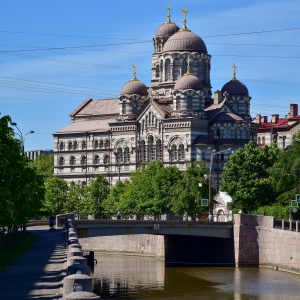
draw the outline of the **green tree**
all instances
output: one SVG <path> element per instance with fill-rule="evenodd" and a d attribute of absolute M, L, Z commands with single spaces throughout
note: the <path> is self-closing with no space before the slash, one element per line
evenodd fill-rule
<path fill-rule="evenodd" d="M 291 146 L 284 150 L 279 153 L 278 159 L 270 170 L 270 177 L 272 186 L 278 194 L 277 201 L 280 205 L 289 206 L 292 199 L 295 199 L 295 194 L 300 194 L 300 142 L 296 139 L 292 141 Z M 300 133 L 298 133 L 298 138 L 300 138 Z"/>
<path fill-rule="evenodd" d="M 120 209 L 120 199 L 121 195 L 125 192 L 125 185 L 129 183 L 127 182 L 118 181 L 110 190 L 110 192 L 107 197 L 103 202 L 103 208 L 104 212 L 109 213 L 115 213 L 119 211 Z"/>
<path fill-rule="evenodd" d="M 49 177 L 46 179 L 45 186 L 46 191 L 45 196 L 44 207 L 43 209 L 45 214 L 48 216 L 64 213 L 70 212 L 69 209 L 69 188 L 67 183 L 65 180 L 55 177 Z"/>
<path fill-rule="evenodd" d="M 171 192 L 175 185 L 181 177 L 181 172 L 175 167 L 164 167 L 161 162 L 152 162 L 141 166 L 141 169 L 131 174 L 129 183 L 125 185 L 124 193 L 120 195 L 119 208 L 121 212 L 150 213 L 155 214 L 168 213 L 170 210 L 172 196 Z"/>
<path fill-rule="evenodd" d="M 36 159 L 31 161 L 30 163 L 32 167 L 36 169 L 36 170 L 39 175 L 43 175 L 45 178 L 53 176 L 54 170 L 54 154 L 51 154 L 47 155 L 43 154 L 36 158 Z"/>
<path fill-rule="evenodd" d="M 276 161 L 279 151 L 279 150 L 276 144 L 262 148 L 258 147 L 251 141 L 246 145 L 230 155 L 229 161 L 227 163 L 222 176 L 221 190 L 227 192 L 233 199 L 233 207 L 241 210 L 245 213 L 249 213 L 261 206 L 268 205 L 276 201 L 276 194 L 273 190 L 268 171 Z"/>
<path fill-rule="evenodd" d="M 176 214 L 183 215 L 181 214 L 188 213 L 194 220 L 197 215 L 208 211 L 208 209 L 201 206 L 201 199 L 208 199 L 209 189 L 209 184 L 205 181 L 204 176 L 208 171 L 208 170 L 205 166 L 203 161 L 199 162 L 194 162 L 190 163 L 186 171 L 182 173 L 182 178 L 178 181 L 176 185 L 172 191 L 172 200 L 171 211 Z M 199 187 L 199 183 L 202 183 L 202 188 Z"/>
<path fill-rule="evenodd" d="M 96 218 L 103 213 L 103 202 L 107 197 L 109 193 L 110 189 L 109 187 L 109 183 L 104 175 L 101 174 L 96 176 L 96 177 L 87 188 L 87 190 L 86 194 L 82 203 L 82 212 L 86 213 L 90 213 L 94 214 Z"/>
<path fill-rule="evenodd" d="M 87 194 L 87 187 L 84 185 L 79 181 L 75 184 L 71 184 L 69 188 L 67 207 L 67 211 L 75 213 L 78 219 L 80 219 L 81 218 L 83 213 L 85 213 L 85 206 L 84 199 L 86 198 Z"/>

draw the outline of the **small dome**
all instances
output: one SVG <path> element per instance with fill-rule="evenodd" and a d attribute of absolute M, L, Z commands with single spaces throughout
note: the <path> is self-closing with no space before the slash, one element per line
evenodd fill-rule
<path fill-rule="evenodd" d="M 202 89 L 202 84 L 201 80 L 197 77 L 191 74 L 186 74 L 178 79 L 175 84 L 174 87 L 175 90 L 185 90 L 190 89 L 195 90 L 197 91 Z"/>
<path fill-rule="evenodd" d="M 121 90 L 120 95 L 129 95 L 136 94 L 141 96 L 145 96 L 149 94 L 148 93 L 147 88 L 145 84 L 138 80 L 131 80 L 124 84 Z"/>
<path fill-rule="evenodd" d="M 229 95 L 244 95 L 249 96 L 249 93 L 247 88 L 243 83 L 238 80 L 234 79 L 236 80 L 232 80 L 226 83 L 221 90 L 222 93 L 226 92 L 225 91 L 229 93 Z"/>
<path fill-rule="evenodd" d="M 155 35 L 156 37 L 161 36 L 170 36 L 176 33 L 180 29 L 175 23 L 169 22 L 165 22 L 167 23 L 162 24 L 157 30 Z"/>
<path fill-rule="evenodd" d="M 205 44 L 201 38 L 197 35 L 194 33 L 190 31 L 178 31 L 178 32 L 174 34 L 168 39 L 163 48 L 163 52 L 184 51 L 191 51 L 203 53 L 207 53 L 207 49 Z"/>

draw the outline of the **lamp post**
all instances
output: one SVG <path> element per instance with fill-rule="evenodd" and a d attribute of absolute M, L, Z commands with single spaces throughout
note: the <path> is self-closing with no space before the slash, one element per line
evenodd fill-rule
<path fill-rule="evenodd" d="M 12 124 L 11 122 L 12 126 L 13 126 L 17 129 L 19 133 L 15 132 L 15 134 L 19 136 L 20 138 L 22 149 L 22 153 L 24 156 L 25 152 L 25 138 L 28 134 L 35 133 L 33 132 L 35 131 L 31 130 L 27 133 L 24 136 L 23 134 L 19 128 L 17 127 L 17 123 L 13 122 Z"/>
<path fill-rule="evenodd" d="M 218 152 L 215 150 L 212 151 L 210 157 L 210 165 L 209 174 L 205 174 L 204 177 L 205 179 L 209 181 L 209 199 L 208 203 L 209 211 L 209 217 L 211 216 L 211 212 L 212 194 L 212 169 L 214 160 L 214 156 L 220 154 L 225 153 L 231 150 L 230 148 L 222 151 L 218 151 Z"/>

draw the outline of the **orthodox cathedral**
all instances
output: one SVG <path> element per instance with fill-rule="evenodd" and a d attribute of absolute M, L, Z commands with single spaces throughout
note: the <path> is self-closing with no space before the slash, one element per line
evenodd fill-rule
<path fill-rule="evenodd" d="M 70 183 L 79 181 L 86 185 L 98 174 L 104 174 L 112 186 L 119 180 L 127 180 L 132 172 L 138 169 L 143 162 L 160 161 L 167 166 L 176 166 L 181 170 L 186 170 L 188 162 L 203 160 L 210 171 L 212 181 L 218 186 L 222 170 L 231 152 L 252 140 L 256 142 L 259 124 L 252 122 L 250 114 L 250 97 L 247 87 L 236 78 L 236 66 L 234 65 L 233 78 L 220 89 L 213 93 L 210 79 L 211 57 L 204 42 L 198 35 L 186 27 L 186 8 L 182 11 L 184 15 L 183 25 L 181 29 L 170 19 L 170 8 L 168 8 L 168 19 L 157 30 L 153 39 L 154 51 L 152 57 L 152 73 L 151 86 L 147 86 L 137 78 L 136 66 L 134 65 L 133 78 L 123 85 L 118 98 L 110 99 L 87 99 L 70 114 L 71 123 L 60 130 L 54 133 L 54 175 L 64 179 Z"/>

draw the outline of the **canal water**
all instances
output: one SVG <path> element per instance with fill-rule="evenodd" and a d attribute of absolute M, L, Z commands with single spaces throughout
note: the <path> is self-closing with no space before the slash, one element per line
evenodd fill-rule
<path fill-rule="evenodd" d="M 221 268 L 186 267 L 182 268 L 174 267 L 165 267 L 164 261 L 153 258 L 148 258 L 133 256 L 101 255 L 96 257 L 98 263 L 95 267 L 93 276 L 94 278 L 94 292 L 103 299 L 123 299 L 153 300 L 157 299 L 172 300 L 221 299 L 247 300 L 266 299 L 271 300 L 300 299 L 300 275 L 264 268 L 235 268 L 231 267 Z"/>

